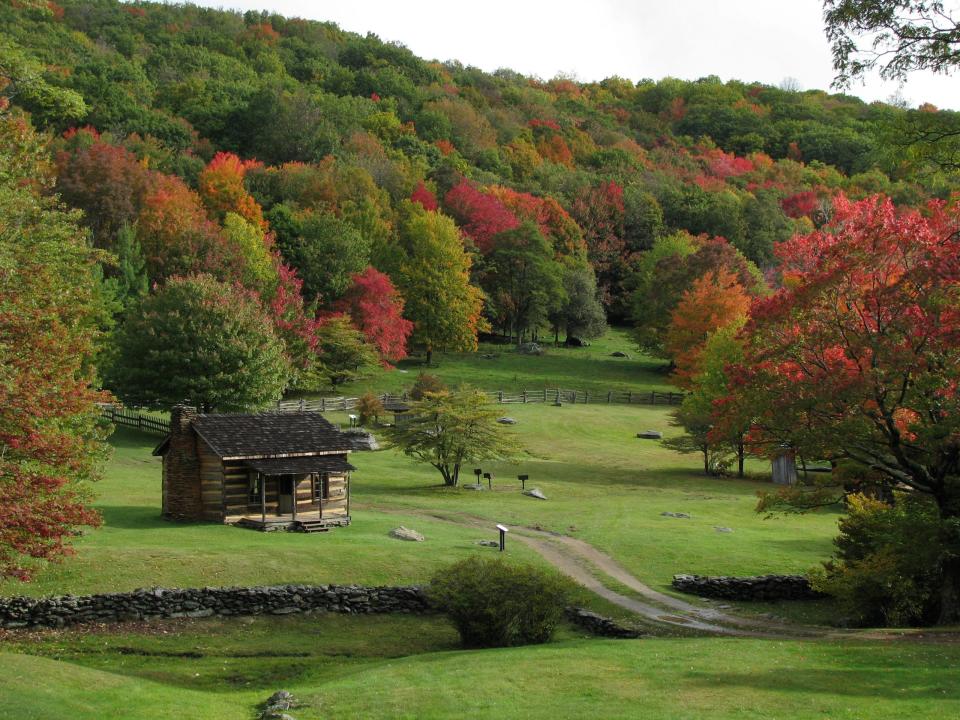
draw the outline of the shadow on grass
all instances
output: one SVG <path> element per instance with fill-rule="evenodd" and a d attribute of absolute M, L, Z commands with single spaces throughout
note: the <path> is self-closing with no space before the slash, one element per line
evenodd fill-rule
<path fill-rule="evenodd" d="M 106 505 L 97 507 L 103 518 L 105 527 L 113 528 L 142 530 L 147 529 L 182 529 L 187 527 L 217 525 L 220 523 L 202 522 L 183 522 L 169 521 L 162 518 L 160 508 L 151 506 Z"/>
<path fill-rule="evenodd" d="M 691 672 L 686 676 L 691 682 L 714 688 L 728 688 L 739 687 L 747 690 L 775 693 L 798 693 L 814 697 L 818 695 L 839 695 L 848 697 L 879 698 L 903 701 L 930 700 L 960 700 L 960 685 L 956 681 L 956 670 L 951 662 L 944 660 L 944 667 L 926 667 L 924 672 L 918 674 L 915 666 L 895 667 L 879 654 L 884 648 L 878 648 L 878 653 L 859 653 L 846 651 L 842 662 L 847 665 L 856 665 L 858 669 L 841 669 L 834 667 L 820 669 L 804 668 L 780 669 L 746 673 L 728 672 L 706 673 Z"/>

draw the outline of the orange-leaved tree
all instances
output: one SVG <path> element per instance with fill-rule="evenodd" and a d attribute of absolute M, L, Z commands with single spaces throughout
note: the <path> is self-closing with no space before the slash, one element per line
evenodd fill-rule
<path fill-rule="evenodd" d="M 724 267 L 710 272 L 695 280 L 690 288 L 683 293 L 671 316 L 671 321 L 665 343 L 667 351 L 674 363 L 674 381 L 681 387 L 690 389 L 693 379 L 701 370 L 701 357 L 704 346 L 710 334 L 721 328 L 742 321 L 750 307 L 751 299 L 738 281 L 737 276 Z"/>

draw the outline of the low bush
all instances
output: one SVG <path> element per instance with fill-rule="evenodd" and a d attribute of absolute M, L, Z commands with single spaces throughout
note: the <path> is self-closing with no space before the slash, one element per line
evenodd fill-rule
<path fill-rule="evenodd" d="M 368 392 L 360 397 L 356 406 L 359 417 L 360 425 L 365 426 L 372 420 L 376 423 L 379 422 L 379 417 L 385 413 L 384 407 L 379 397 L 370 392 Z"/>
<path fill-rule="evenodd" d="M 840 534 L 834 541 L 837 548 L 833 559 L 811 573 L 810 580 L 813 587 L 838 599 L 851 623 L 858 625 L 883 625 L 892 626 L 921 625 L 935 622 L 939 609 L 942 566 L 949 543 L 945 544 L 944 529 L 935 506 L 929 499 L 896 492 L 893 504 L 860 494 L 848 498 L 848 515 L 839 522 Z"/>
<path fill-rule="evenodd" d="M 447 390 L 447 386 L 440 378 L 435 375 L 420 372 L 417 377 L 410 391 L 409 396 L 412 400 L 417 401 L 422 400 L 426 393 L 438 393 Z"/>
<path fill-rule="evenodd" d="M 499 559 L 483 559 L 474 557 L 454 564 L 438 572 L 431 581 L 429 591 L 432 601 L 449 616 L 466 647 L 499 647 L 543 643 L 550 640 L 563 614 L 568 599 L 565 584 L 558 576 L 546 573 L 533 566 L 511 564 Z"/>

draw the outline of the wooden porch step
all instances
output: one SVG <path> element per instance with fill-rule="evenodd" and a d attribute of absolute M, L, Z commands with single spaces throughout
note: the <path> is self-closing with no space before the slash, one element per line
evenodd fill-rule
<path fill-rule="evenodd" d="M 329 532 L 330 526 L 328 522 L 321 520 L 299 520 L 294 523 L 294 530 L 296 531 L 308 533 L 319 532 Z"/>

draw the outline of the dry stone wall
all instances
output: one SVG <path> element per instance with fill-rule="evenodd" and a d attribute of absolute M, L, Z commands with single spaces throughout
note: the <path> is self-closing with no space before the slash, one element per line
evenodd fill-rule
<path fill-rule="evenodd" d="M 265 614 L 281 615 L 317 611 L 345 613 L 422 613 L 431 610 L 423 588 L 418 586 L 378 587 L 323 585 L 282 585 L 276 586 L 181 589 L 150 588 L 130 592 L 79 596 L 68 595 L 42 598 L 12 597 L 0 599 L 0 628 L 46 627 L 53 628 L 86 623 L 107 623 L 157 618 L 260 615 Z"/>
<path fill-rule="evenodd" d="M 673 587 L 683 592 L 700 596 L 723 599 L 747 601 L 770 601 L 811 599 L 822 596 L 812 589 L 806 577 L 798 575 L 770 575 L 746 577 L 706 576 L 680 574 L 674 576 L 672 583 Z"/>

